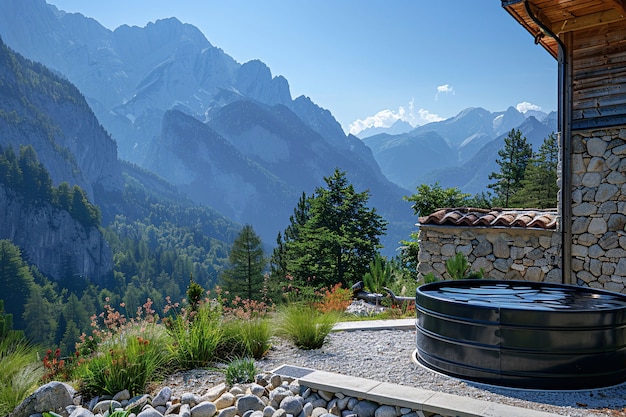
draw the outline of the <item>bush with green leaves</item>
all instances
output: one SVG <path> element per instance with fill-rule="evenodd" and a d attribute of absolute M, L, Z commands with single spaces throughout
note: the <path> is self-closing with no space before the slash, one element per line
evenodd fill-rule
<path fill-rule="evenodd" d="M 0 415 L 6 415 L 13 411 L 36 387 L 43 375 L 43 367 L 38 363 L 36 355 L 36 349 L 25 341 L 18 332 L 8 332 L 5 337 L 0 339 Z"/>
<path fill-rule="evenodd" d="M 237 384 L 249 383 L 254 382 L 256 376 L 258 372 L 254 360 L 251 358 L 245 357 L 243 358 L 235 359 L 228 364 L 225 372 L 225 380 L 227 385 L 231 386 Z"/>
<path fill-rule="evenodd" d="M 289 304 L 282 309 L 279 313 L 278 333 L 290 340 L 299 348 L 304 349 L 318 349 L 322 346 L 327 336 L 337 322 L 340 316 L 334 312 L 321 313 L 312 306 L 299 304 Z"/>
<path fill-rule="evenodd" d="M 369 265 L 369 271 L 364 275 L 363 280 L 366 287 L 371 292 L 381 294 L 387 286 L 391 283 L 393 277 L 392 274 L 392 264 L 388 261 L 380 254 L 376 254 L 374 258 Z"/>

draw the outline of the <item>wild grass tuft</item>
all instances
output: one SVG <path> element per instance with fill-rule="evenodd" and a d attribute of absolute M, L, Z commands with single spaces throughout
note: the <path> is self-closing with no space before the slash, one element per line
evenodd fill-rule
<path fill-rule="evenodd" d="M 224 340 L 224 330 L 222 324 L 221 312 L 218 306 L 213 306 L 209 301 L 199 304 L 197 311 L 193 311 L 193 316 L 179 315 L 168 321 L 168 330 L 174 341 L 172 348 L 176 363 L 183 369 L 190 369 L 206 366 L 217 358 L 218 350 Z"/>
<path fill-rule="evenodd" d="M 229 320 L 224 324 L 224 342 L 220 351 L 222 352 L 221 356 L 226 357 L 230 355 L 252 357 L 256 359 L 262 358 L 271 347 L 271 338 L 273 335 L 273 329 L 268 319 L 264 318 L 257 318 L 248 320 L 235 319 Z"/>
<path fill-rule="evenodd" d="M 79 365 L 77 372 L 82 379 L 85 391 L 95 394 L 106 394 L 113 395 L 127 388 L 134 395 L 143 393 L 148 383 L 158 378 L 164 371 L 171 358 L 169 351 L 172 342 L 163 326 L 151 324 L 147 326 L 137 323 L 102 341 L 93 356 L 83 364 Z"/>
<path fill-rule="evenodd" d="M 0 415 L 6 415 L 13 411 L 37 386 L 43 374 L 43 369 L 37 360 L 35 348 L 27 344 L 21 337 L 16 334 L 11 333 L 0 341 Z"/>
<path fill-rule="evenodd" d="M 333 312 L 321 313 L 312 306 L 299 304 L 289 304 L 280 311 L 278 328 L 279 334 L 289 339 L 298 347 L 304 349 L 318 349 L 322 346 L 326 338 L 339 318 L 338 314 Z"/>

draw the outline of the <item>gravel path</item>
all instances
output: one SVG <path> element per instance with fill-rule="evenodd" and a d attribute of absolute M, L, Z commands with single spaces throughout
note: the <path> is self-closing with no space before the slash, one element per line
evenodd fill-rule
<path fill-rule="evenodd" d="M 438 374 L 414 363 L 410 357 L 415 348 L 415 332 L 398 330 L 378 330 L 372 331 L 339 332 L 330 334 L 323 348 L 309 351 L 297 349 L 290 344 L 277 339 L 272 348 L 265 357 L 256 363 L 260 370 L 270 371 L 284 364 L 292 365 L 404 385 L 479 399 L 550 412 L 565 416 L 577 417 L 598 416 L 626 416 L 626 383 L 611 388 L 575 391 L 555 391 L 521 390 L 490 386 L 464 381 Z M 174 375 L 166 382 L 177 392 L 202 392 L 210 387 L 224 380 L 220 373 L 207 371 L 193 371 Z"/>

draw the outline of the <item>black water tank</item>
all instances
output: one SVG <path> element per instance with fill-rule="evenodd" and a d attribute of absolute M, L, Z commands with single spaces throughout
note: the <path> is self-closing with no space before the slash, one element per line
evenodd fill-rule
<path fill-rule="evenodd" d="M 535 389 L 576 389 L 605 387 L 626 381 L 626 295 L 596 289 L 556 284 L 514 281 L 478 280 L 439 281 L 418 287 L 416 297 L 417 321 L 417 355 L 420 362 L 433 369 L 453 376 L 490 384 Z"/>

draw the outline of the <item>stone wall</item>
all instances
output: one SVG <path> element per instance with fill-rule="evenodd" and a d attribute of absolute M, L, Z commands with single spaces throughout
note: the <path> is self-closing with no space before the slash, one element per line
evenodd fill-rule
<path fill-rule="evenodd" d="M 560 235 L 553 230 L 515 227 L 467 227 L 420 224 L 418 275 L 420 279 L 428 273 L 433 273 L 437 279 L 451 279 L 445 268 L 445 262 L 460 252 L 464 254 L 470 263 L 472 271 L 478 271 L 482 268 L 485 273 L 485 278 L 498 279 L 561 283 L 560 254 L 561 246 Z"/>
<path fill-rule="evenodd" d="M 626 292 L 626 128 L 615 128 L 579 131 L 572 133 L 572 271 L 578 284 L 618 292 Z"/>

